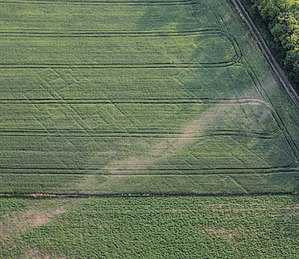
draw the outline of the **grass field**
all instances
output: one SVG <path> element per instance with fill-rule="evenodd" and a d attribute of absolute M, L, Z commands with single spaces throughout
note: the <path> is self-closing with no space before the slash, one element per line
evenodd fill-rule
<path fill-rule="evenodd" d="M 249 32 L 241 23 L 228 1 L 161 0 L 127 1 L 93 1 L 17 0 L 0 2 L 0 54 L 1 58 L 0 67 L 0 193 L 96 193 L 100 194 L 119 193 L 234 193 L 295 192 L 298 175 L 299 114 L 294 104 L 275 78 Z"/>
<path fill-rule="evenodd" d="M 299 111 L 271 70 L 248 29 L 244 25 L 228 0 L 0 0 L 0 237 L 0 258 L 244 258 L 297 258 L 299 229 L 297 195 L 299 188 L 298 179 Z M 113 197 L 81 198 L 93 195 Z"/>
<path fill-rule="evenodd" d="M 297 258 L 299 226 L 298 217 L 298 203 L 293 196 L 260 196 L 258 197 L 175 197 L 119 198 L 63 199 L 32 200 L 28 199 L 0 199 L 0 253 L 3 258 L 291 258 Z"/>

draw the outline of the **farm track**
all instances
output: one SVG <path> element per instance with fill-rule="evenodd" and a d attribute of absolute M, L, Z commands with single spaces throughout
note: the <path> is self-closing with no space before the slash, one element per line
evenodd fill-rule
<path fill-rule="evenodd" d="M 93 104 L 107 105 L 114 104 L 142 104 L 146 105 L 159 104 L 171 105 L 176 104 L 204 104 L 233 105 L 249 104 L 256 105 L 263 105 L 272 112 L 272 107 L 266 102 L 256 99 L 221 99 L 179 98 L 175 99 L 146 99 L 140 100 L 128 99 L 108 100 L 104 99 L 74 100 L 71 101 L 66 99 L 61 100 L 45 99 L 42 101 L 38 100 L 18 99 L 13 100 L 7 99 L 0 99 L 0 106 L 5 104 L 9 105 L 13 104 L 30 105 L 44 105 L 42 104 L 59 105 L 84 104 L 84 105 Z M 114 138 L 132 137 L 137 138 L 151 137 L 152 138 L 176 138 L 180 137 L 181 133 L 180 131 L 171 131 L 167 130 L 163 131 L 149 130 L 131 130 L 127 129 L 126 131 L 97 129 L 74 129 L 70 128 L 66 129 L 52 128 L 47 128 L 46 130 L 32 129 L 0 129 L 0 135 L 9 136 L 29 136 L 31 135 L 49 137 L 76 137 L 91 138 L 95 137 Z M 190 132 L 191 136 L 183 137 L 187 139 L 192 139 L 215 136 L 229 136 L 268 139 L 275 137 L 279 133 L 278 129 L 268 132 L 248 132 L 225 129 L 221 130 L 212 130 L 202 134 L 198 134 L 195 132 Z"/>
<path fill-rule="evenodd" d="M 291 136 L 286 126 L 284 125 L 283 120 L 280 115 L 274 107 L 272 101 L 267 92 L 264 88 L 258 77 L 254 71 L 247 62 L 245 59 L 244 63 L 245 61 L 244 67 L 246 67 L 249 74 L 253 81 L 257 90 L 265 100 L 269 100 L 265 103 L 268 103 L 268 107 L 271 108 L 272 113 L 273 117 L 275 120 L 280 129 L 283 133 L 286 140 L 293 153 L 293 157 L 297 162 L 298 158 L 299 150 L 297 145 Z"/>
<path fill-rule="evenodd" d="M 152 0 L 151 1 L 143 0 L 140 1 L 134 0 L 123 1 L 119 0 L 113 0 L 109 1 L 105 0 L 93 0 L 89 1 L 73 0 L 68 0 L 58 1 L 52 0 L 32 1 L 33 0 L 25 1 L 7 1 L 3 0 L 5 1 L 0 1 L 0 3 L 17 4 L 57 4 L 64 5 L 68 4 L 85 5 L 98 5 L 107 4 L 112 5 L 110 4 L 123 5 L 140 5 L 138 6 L 147 5 L 152 5 L 150 4 L 159 5 L 191 5 L 198 4 L 197 1 L 187 0 L 168 0 L 170 1 L 156 0 L 158 1 Z"/>
<path fill-rule="evenodd" d="M 159 139 L 173 139 L 177 138 L 182 134 L 179 132 L 143 132 L 145 131 L 137 132 L 132 132 L 128 131 L 126 132 L 108 131 L 106 132 L 102 131 L 83 129 L 85 130 L 63 129 L 56 129 L 38 130 L 34 129 L 30 130 L 0 130 L 0 136 L 11 136 L 16 137 L 33 136 L 31 135 L 37 136 L 57 138 L 74 138 L 72 137 L 81 138 L 125 138 L 123 137 L 132 138 L 145 138 L 147 137 Z M 243 132 L 223 130 L 219 130 L 217 131 L 200 135 L 195 135 L 196 132 L 189 132 L 195 136 L 189 137 L 185 137 L 184 139 L 195 139 L 216 136 L 245 137 L 248 138 L 266 139 L 270 139 L 274 138 L 277 132 Z"/>
<path fill-rule="evenodd" d="M 197 30 L 172 31 L 115 31 L 101 30 L 103 31 L 97 30 L 85 30 L 63 31 L 62 32 L 56 31 L 0 31 L 0 36 L 11 37 L 19 36 L 28 37 L 88 37 L 100 37 L 98 38 L 107 37 L 119 37 L 123 36 L 130 37 L 146 37 L 169 36 L 187 36 L 210 35 L 221 35 L 226 36 L 230 40 L 236 42 L 233 44 L 237 44 L 236 41 L 232 35 L 225 31 L 223 31 L 217 28 L 202 28 Z"/>
<path fill-rule="evenodd" d="M 293 173 L 297 173 L 299 170 L 294 163 L 283 167 L 268 167 L 262 168 L 258 167 L 254 168 L 146 168 L 138 169 L 139 171 L 143 171 L 145 173 L 130 173 L 131 170 L 133 172 L 137 170 L 133 168 L 113 168 L 113 170 L 122 173 L 107 173 L 103 172 L 95 174 L 99 176 L 124 176 L 122 177 L 131 176 L 183 176 L 187 175 L 191 176 L 204 175 L 226 175 L 255 174 L 253 175 L 262 174 L 270 174 Z M 0 167 L 0 175 L 6 174 L 35 175 L 37 174 L 42 175 L 57 175 L 61 174 L 74 175 L 95 175 L 94 172 L 98 172 L 102 170 L 98 168 L 40 168 L 26 167 L 22 168 Z M 47 172 L 40 173 L 45 170 Z M 59 174 L 58 171 L 63 171 Z M 178 164 L 173 166 L 179 166 Z M 21 173 L 20 170 L 24 170 Z M 160 173 L 154 173 L 157 171 Z M 184 171 L 183 173 L 180 171 Z"/>
<path fill-rule="evenodd" d="M 296 161 L 298 161 L 299 151 L 299 149 L 296 143 L 291 136 L 285 124 L 284 124 L 280 114 L 279 113 L 274 107 L 272 100 L 267 92 L 264 88 L 258 77 L 253 70 L 249 65 L 247 65 L 248 69 L 249 70 L 254 83 L 255 83 L 257 89 L 264 98 L 264 99 L 269 101 L 271 107 L 273 107 L 272 110 L 273 117 L 275 118 L 277 124 L 283 133 L 287 142 L 289 146 L 293 152 L 293 156 Z"/>
<path fill-rule="evenodd" d="M 288 80 L 284 72 L 272 54 L 259 31 L 251 19 L 251 18 L 239 0 L 226 0 L 229 4 L 233 6 L 238 14 L 250 30 L 254 38 L 262 52 L 272 70 L 283 86 L 286 90 L 289 95 L 296 106 L 299 107 L 299 98 L 297 94 Z M 251 78 L 254 83 L 257 90 L 265 100 L 269 101 L 269 107 L 271 107 L 273 114 L 277 124 L 283 133 L 287 142 L 289 146 L 293 152 L 293 156 L 296 161 L 298 161 L 299 152 L 299 148 L 295 142 L 292 138 L 280 115 L 276 110 L 273 105 L 272 101 L 267 92 L 264 88 L 258 77 L 246 59 L 247 58 L 242 58 L 241 62 L 246 69 Z M 218 17 L 219 23 L 222 24 L 222 30 L 229 32 L 229 28 L 226 27 L 225 23 L 222 18 L 219 14 L 215 13 L 215 16 Z M 236 42 L 239 49 L 241 49 L 239 46 L 237 41 Z"/>
<path fill-rule="evenodd" d="M 96 175 L 131 176 L 146 175 L 150 176 L 159 175 L 169 175 L 169 172 L 172 172 L 171 176 L 178 175 L 207 175 L 212 173 L 206 173 L 208 172 L 215 171 L 211 174 L 219 175 L 218 174 L 228 175 L 239 174 L 247 174 L 250 172 L 256 174 L 259 172 L 268 174 L 296 171 L 296 168 L 291 167 L 294 165 L 289 165 L 285 167 L 273 168 L 213 168 L 215 169 L 207 168 L 171 168 L 173 169 L 165 168 L 144 168 L 139 170 L 145 172 L 152 172 L 150 173 L 137 174 L 135 173 L 127 173 L 131 171 L 133 172 L 137 169 L 123 168 L 117 168 L 112 170 L 121 172 L 120 174 L 114 173 L 102 173 Z M 49 174 L 51 170 L 56 171 L 52 173 L 57 175 L 57 171 L 61 170 L 63 173 L 61 174 L 74 174 L 74 170 L 77 174 L 90 175 L 94 175 L 94 173 L 87 173 L 91 171 L 97 172 L 102 171 L 97 168 L 94 169 L 90 168 L 86 169 L 82 168 L 67 168 L 66 170 L 62 168 L 43 168 L 45 169 L 37 168 L 6 168 L 6 170 L 3 168 L 7 173 L 7 169 L 15 172 L 13 173 L 28 174 L 26 173 L 32 174 L 32 171 L 36 171 L 37 174 L 41 174 L 41 169 L 48 171 L 42 174 Z M 247 99 L 227 100 L 223 99 L 216 102 L 219 104 L 231 105 L 243 103 L 248 104 L 253 104 L 264 105 L 271 110 L 271 106 L 267 102 L 257 99 Z M 244 136 L 249 134 L 245 132 L 237 132 L 226 130 L 203 135 L 206 136 L 226 135 L 229 136 Z M 269 134 L 274 134 L 274 132 L 270 133 L 250 133 L 250 137 L 254 137 L 265 138 L 274 137 Z M 53 136 L 51 130 L 44 136 Z M 192 134 L 191 138 L 200 137 Z M 212 99 L 207 101 L 210 101 L 214 102 L 216 101 Z M 194 100 L 198 103 L 198 98 Z M 174 134 L 172 137 L 177 138 Z M 109 135 L 105 135 L 105 137 L 109 137 Z M 179 172 L 184 170 L 184 173 Z M 160 103 L 161 99 L 157 102 Z M 174 101 L 170 99 L 172 103 Z M 25 104 L 29 104 L 26 101 Z M 178 136 L 181 136 L 179 132 Z M 18 171 L 22 169 L 22 172 Z M 23 172 L 27 170 L 29 172 Z M 160 173 L 154 173 L 155 171 Z M 206 171 L 201 173 L 200 171 Z"/>
<path fill-rule="evenodd" d="M 231 66 L 239 62 L 242 56 L 239 46 L 233 35 L 215 28 L 205 28 L 194 31 L 174 32 L 170 31 L 152 32 L 141 31 L 137 32 L 117 32 L 113 31 L 91 32 L 65 32 L 61 33 L 47 32 L 0 32 L 1 35 L 6 38 L 9 37 L 37 38 L 41 37 L 62 38 L 103 38 L 120 37 L 124 38 L 131 37 L 138 38 L 157 37 L 186 37 L 209 36 L 213 37 L 214 36 L 226 38 L 232 45 L 235 53 L 229 58 L 222 61 L 214 62 L 202 62 L 198 61 L 194 62 L 160 62 L 154 63 L 150 62 L 146 63 L 104 63 L 66 63 L 68 64 L 50 63 L 39 64 L 31 63 L 25 64 L 4 63 L 0 64 L 0 68 L 9 68 L 13 69 L 25 68 L 29 69 L 38 68 L 89 68 L 149 68 L 197 68 L 222 67 Z"/>
<path fill-rule="evenodd" d="M 184 69 L 185 68 L 200 68 L 223 67 L 229 67 L 239 62 L 239 57 L 235 59 L 230 61 L 221 62 L 199 63 L 201 62 L 193 63 L 160 63 L 138 64 L 81 64 L 0 64 L 0 68 L 23 69 L 46 69 L 50 68 L 61 69 L 59 68 L 66 69 L 81 69 L 100 68 L 98 69 L 105 68 L 112 68 L 119 69 L 136 68 L 155 69 L 159 68 L 161 69 L 180 68 Z"/>
<path fill-rule="evenodd" d="M 153 192 L 149 193 L 113 193 L 109 194 L 81 193 L 63 192 L 51 193 L 39 193 L 37 197 L 32 193 L 24 193 L 20 194 L 6 193 L 7 192 L 0 193 L 0 198 L 7 198 L 5 199 L 13 198 L 36 199 L 64 198 L 81 198 L 104 197 L 108 198 L 121 197 L 138 197 L 142 198 L 151 197 L 186 197 L 184 196 L 191 197 L 231 197 L 254 196 L 266 196 L 273 195 L 271 196 L 288 195 L 294 195 L 294 192 L 249 192 L 243 193 L 245 192 L 239 193 L 203 193 L 205 192 L 199 193 L 186 193 L 182 192 L 178 193 L 172 192 L 174 193 L 157 193 Z"/>
<path fill-rule="evenodd" d="M 239 0 L 231 0 L 231 2 L 245 24 L 250 30 L 254 38 L 272 70 L 275 75 L 283 86 L 297 108 L 299 108 L 299 96 L 293 88 L 284 72 L 274 57 L 267 45 L 261 34 L 255 25 L 250 16 L 242 5 Z M 293 152 L 294 159 L 298 161 L 299 152 L 299 148 L 295 142 L 292 138 L 279 113 L 274 109 L 273 110 L 277 123 L 281 129 L 284 133 L 286 139 Z M 260 93 L 272 103 L 272 101 L 267 92 L 263 87 L 263 85 L 259 81 L 258 77 L 250 67 L 250 74 L 253 74 L 253 80 L 255 83 L 258 90 L 262 89 L 263 93 Z"/>
<path fill-rule="evenodd" d="M 237 11 L 246 25 L 250 30 L 258 45 L 265 57 L 274 73 L 281 83 L 293 101 L 295 105 L 299 108 L 299 97 L 298 95 L 290 83 L 286 75 L 281 67 L 274 57 L 266 43 L 261 34 L 255 25 L 250 16 L 242 5 L 239 0 L 231 0 Z"/>
<path fill-rule="evenodd" d="M 272 109 L 272 106 L 268 102 L 258 99 L 247 98 L 227 99 L 201 98 L 197 98 L 191 97 L 193 98 L 150 98 L 136 99 L 132 98 L 128 99 L 123 98 L 121 99 L 105 99 L 101 98 L 83 99 L 73 99 L 69 98 L 57 99 L 44 98 L 36 99 L 0 99 L 0 104 L 22 104 L 26 105 L 35 104 L 187 104 L 191 103 L 206 104 L 232 105 L 250 104 L 259 105 L 263 105 L 269 109 Z"/>

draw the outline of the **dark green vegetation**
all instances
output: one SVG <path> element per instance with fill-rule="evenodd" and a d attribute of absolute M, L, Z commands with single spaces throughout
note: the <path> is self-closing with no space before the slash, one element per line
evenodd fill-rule
<path fill-rule="evenodd" d="M 141 1 L 91 1 L 17 0 L 0 2 L 0 57 L 0 193 L 95 193 L 99 194 L 126 193 L 236 193 L 295 192 L 298 173 L 299 114 L 283 87 L 277 82 L 247 28 L 243 27 L 229 2 L 212 0 L 206 1 L 181 0 Z"/>
<path fill-rule="evenodd" d="M 193 197 L 161 198 L 126 198 L 80 199 L 73 200 L 61 199 L 32 200 L 18 199 L 0 199 L 0 254 L 5 258 L 58 258 L 62 255 L 71 258 L 222 258 L 297 258 L 299 229 L 298 224 L 298 204 L 293 196 L 261 196 L 259 197 L 213 197 L 197 198 Z"/>
<path fill-rule="evenodd" d="M 258 11 L 264 21 L 267 25 L 273 37 L 272 45 L 272 49 L 284 66 L 289 75 L 290 79 L 294 85 L 297 91 L 299 91 L 299 4 L 298 0 L 276 0 L 272 1 L 268 0 L 243 0 L 243 2 L 250 2 Z"/>

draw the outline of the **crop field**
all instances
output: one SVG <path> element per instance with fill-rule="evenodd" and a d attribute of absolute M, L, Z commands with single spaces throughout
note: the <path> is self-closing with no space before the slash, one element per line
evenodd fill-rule
<path fill-rule="evenodd" d="M 10 1 L 0 0 L 0 193 L 36 193 L 129 194 L 161 194 L 292 193 L 298 189 L 298 177 L 299 111 L 271 70 L 249 31 L 242 23 L 229 1 L 219 0 L 89 0 L 18 0 Z"/>
<path fill-rule="evenodd" d="M 0 199 L 0 258 L 175 258 L 298 258 L 298 236 L 299 232 L 298 217 L 298 201 L 292 196 L 275 196 L 240 197 L 132 197 L 77 199 L 47 199 L 41 200 L 19 199 Z"/>

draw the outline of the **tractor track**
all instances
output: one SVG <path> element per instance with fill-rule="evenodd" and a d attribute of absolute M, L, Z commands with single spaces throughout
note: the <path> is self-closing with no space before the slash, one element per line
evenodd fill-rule
<path fill-rule="evenodd" d="M 283 86 L 289 95 L 296 106 L 298 109 L 299 107 L 299 97 L 298 95 L 289 81 L 285 73 L 276 60 L 270 50 L 266 43 L 261 34 L 252 20 L 250 16 L 239 0 L 231 0 L 237 12 L 251 32 L 254 38 L 263 54 L 266 59 L 272 70 Z"/>
<path fill-rule="evenodd" d="M 65 0 L 61 1 L 49 0 L 45 0 L 37 1 L 33 0 L 25 1 L 19 0 L 9 1 L 5 0 L 1 0 L 0 3 L 9 4 L 28 4 L 26 5 L 35 4 L 50 4 L 71 5 L 101 5 L 105 4 L 112 5 L 110 4 L 119 5 L 136 5 L 140 6 L 147 5 L 145 6 L 152 5 L 166 5 L 164 6 L 171 5 L 191 5 L 198 4 L 197 1 L 191 0 L 171 0 L 167 1 L 163 0 L 140 0 L 142 1 L 134 0 L 123 1 L 121 0 L 91 0 L 87 1 L 75 0 Z"/>
<path fill-rule="evenodd" d="M 172 176 L 195 176 L 218 175 L 253 175 L 262 174 L 260 175 L 269 174 L 294 173 L 298 173 L 298 168 L 293 164 L 280 167 L 267 167 L 261 168 L 257 167 L 247 168 L 183 168 L 147 168 L 137 169 L 141 172 L 134 174 L 135 168 L 114 168 L 115 173 L 103 172 L 96 175 L 100 176 L 119 177 L 123 177 L 150 176 Z M 24 168 L 0 167 L 0 175 L 59 175 L 94 175 L 94 171 L 95 172 L 101 171 L 101 169 L 95 168 L 38 168 L 30 167 Z M 18 171 L 22 169 L 22 172 Z"/>
<path fill-rule="evenodd" d="M 13 198 L 36 199 L 40 199 L 63 198 L 102 198 L 129 197 L 141 197 L 139 198 L 146 197 L 230 197 L 249 196 L 253 196 L 286 195 L 293 195 L 296 193 L 289 191 L 284 191 L 286 192 L 280 191 L 282 192 L 250 192 L 242 193 L 244 192 L 238 193 L 239 192 L 233 193 L 207 193 L 203 192 L 201 193 L 191 192 L 186 193 L 182 192 L 178 193 L 175 192 L 171 193 L 159 193 L 155 192 L 147 193 L 114 193 L 108 194 L 102 193 L 104 194 L 96 193 L 75 193 L 70 192 L 60 193 L 59 192 L 55 193 L 37 193 L 39 194 L 31 193 L 10 193 L 4 192 L 0 193 L 0 198 Z"/>

